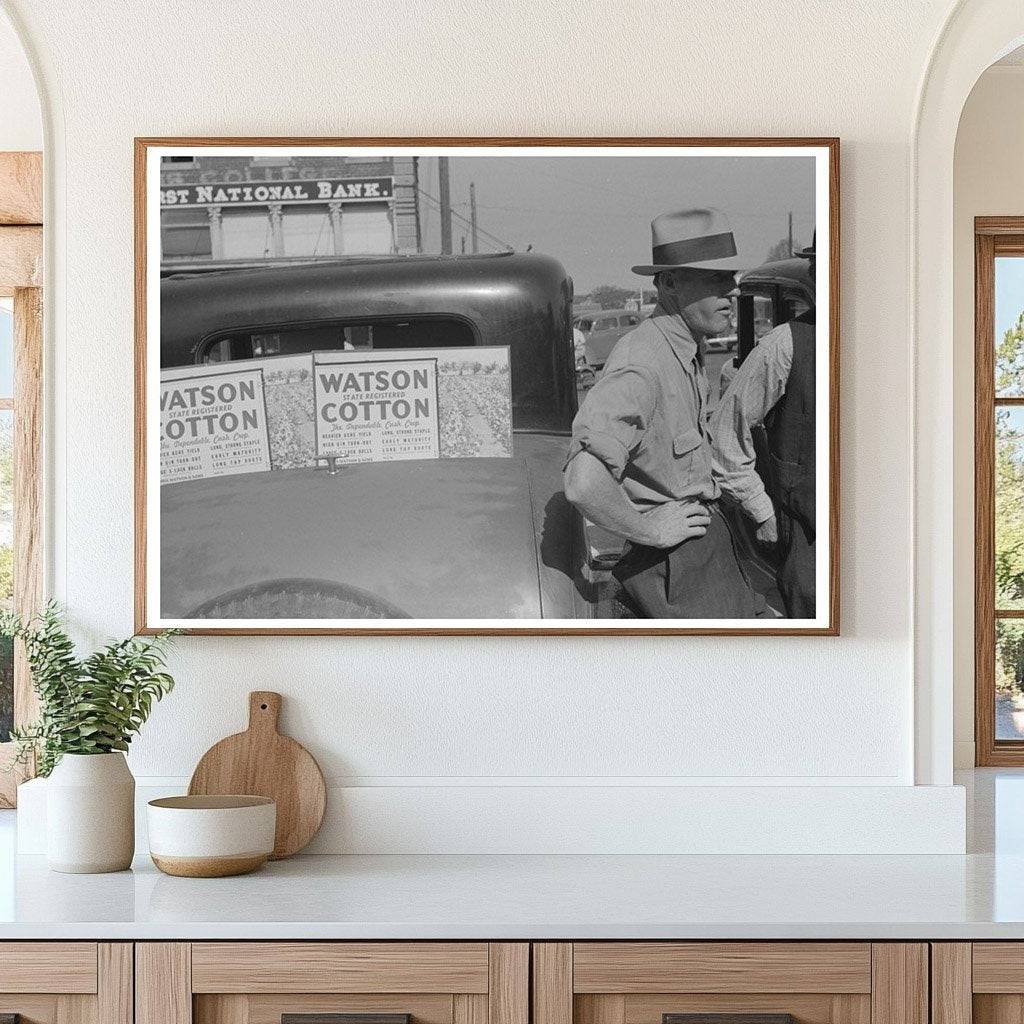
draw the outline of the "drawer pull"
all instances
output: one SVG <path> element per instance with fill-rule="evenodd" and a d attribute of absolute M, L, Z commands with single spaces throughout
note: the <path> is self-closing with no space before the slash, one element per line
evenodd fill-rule
<path fill-rule="evenodd" d="M 664 1013 L 662 1019 L 662 1024 L 798 1024 L 792 1014 L 784 1013 Z"/>
<path fill-rule="evenodd" d="M 286 1013 L 281 1015 L 281 1024 L 411 1024 L 412 1015 L 407 1013 Z M 0 1024 L 7 1024 L 3 1020 Z"/>

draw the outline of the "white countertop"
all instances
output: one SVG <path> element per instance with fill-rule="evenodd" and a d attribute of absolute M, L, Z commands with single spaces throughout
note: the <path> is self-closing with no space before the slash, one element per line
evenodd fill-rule
<path fill-rule="evenodd" d="M 134 871 L 102 876 L 69 876 L 48 872 L 42 857 L 21 858 L 0 885 L 0 938 L 191 939 L 602 939 L 878 938 L 883 939 L 1024 938 L 1024 856 L 973 855 L 876 857 L 532 856 L 399 856 L 303 857 L 271 864 L 259 873 L 234 879 L 188 880 L 165 876 L 141 860 Z"/>
<path fill-rule="evenodd" d="M 1024 939 L 1024 772 L 974 772 L 963 779 L 969 790 L 971 853 L 961 856 L 311 856 L 270 864 L 253 875 L 230 879 L 188 880 L 161 875 L 147 858 L 138 857 L 133 871 L 107 875 L 61 875 L 49 871 L 42 856 L 15 857 L 13 812 L 0 812 L 0 938 L 167 939 L 752 939 Z"/>

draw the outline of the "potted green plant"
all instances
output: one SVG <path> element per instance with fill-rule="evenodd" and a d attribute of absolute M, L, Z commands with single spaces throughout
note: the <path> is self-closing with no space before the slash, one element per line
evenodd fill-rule
<path fill-rule="evenodd" d="M 12 732 L 20 762 L 34 756 L 37 774 L 47 777 L 47 858 L 51 870 L 79 873 L 115 871 L 129 868 L 134 852 L 134 781 L 124 757 L 133 736 L 148 718 L 154 704 L 173 689 L 173 678 L 163 670 L 168 642 L 176 631 L 112 642 L 84 657 L 79 657 L 61 619 L 57 605 L 51 602 L 39 615 L 24 622 L 11 612 L 0 614 L 0 633 L 23 642 L 40 713 L 37 722 Z"/>

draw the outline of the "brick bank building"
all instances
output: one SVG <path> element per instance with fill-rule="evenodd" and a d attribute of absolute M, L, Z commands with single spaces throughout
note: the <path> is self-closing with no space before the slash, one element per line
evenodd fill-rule
<path fill-rule="evenodd" d="M 418 253 L 420 246 L 415 157 L 346 156 L 206 156 L 199 154 L 163 157 L 160 170 L 161 242 L 163 265 L 208 261 L 314 257 L 357 254 Z"/>

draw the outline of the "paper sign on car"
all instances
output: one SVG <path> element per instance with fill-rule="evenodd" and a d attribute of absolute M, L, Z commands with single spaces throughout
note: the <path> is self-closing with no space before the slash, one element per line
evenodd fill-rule
<path fill-rule="evenodd" d="M 314 359 L 314 396 L 317 458 L 333 458 L 342 463 L 380 462 L 438 458 L 440 453 L 436 357 L 378 358 L 359 353 L 316 353 Z"/>
<path fill-rule="evenodd" d="M 269 470 L 271 466 L 262 368 L 234 365 L 230 368 L 203 366 L 164 371 L 161 376 L 160 466 L 163 483 Z"/>
<path fill-rule="evenodd" d="M 326 352 L 314 353 L 314 390 L 318 458 L 334 458 L 338 463 L 433 458 L 512 457 L 512 410 L 509 350 L 507 346 L 475 347 Z"/>

